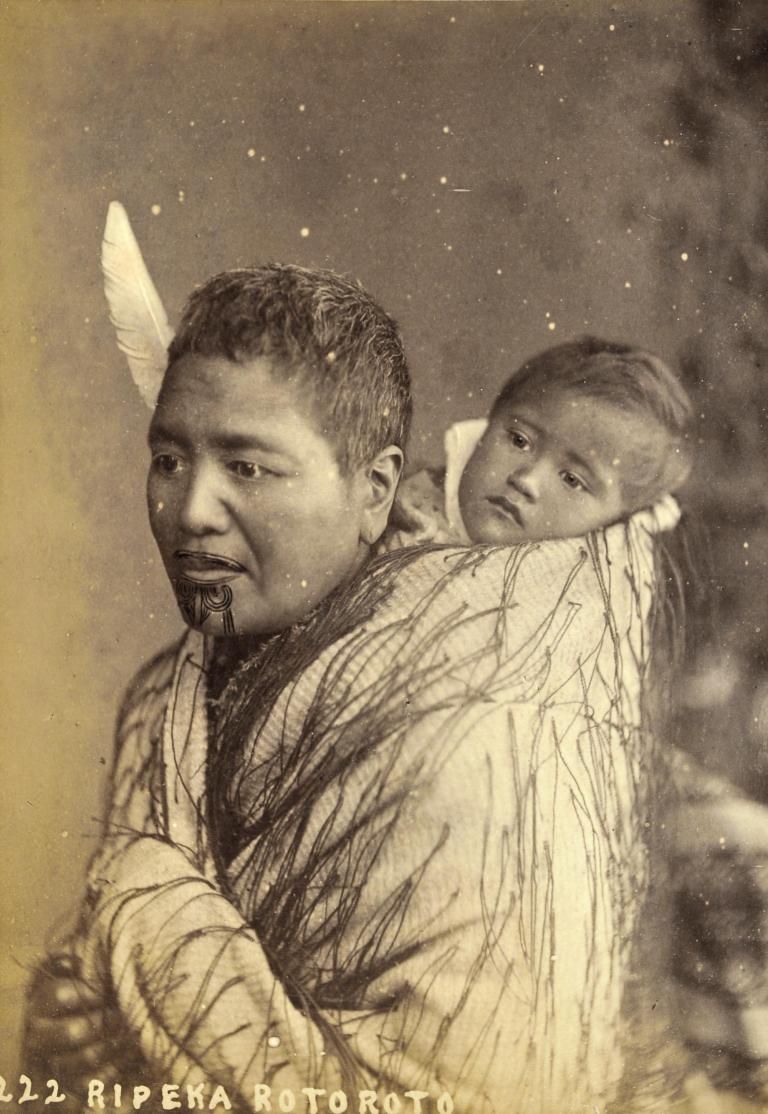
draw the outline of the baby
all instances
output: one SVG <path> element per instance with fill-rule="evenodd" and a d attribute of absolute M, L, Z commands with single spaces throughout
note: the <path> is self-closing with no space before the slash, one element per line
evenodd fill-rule
<path fill-rule="evenodd" d="M 487 419 L 464 421 L 451 427 L 445 437 L 446 469 L 419 471 L 401 484 L 383 547 L 389 550 L 422 542 L 510 544 L 579 535 L 607 525 L 653 503 L 658 530 L 674 527 L 679 513 L 672 495 L 686 480 L 692 458 L 686 434 L 692 408 L 680 383 L 660 358 L 633 346 L 586 337 L 548 349 L 524 363 L 502 388 Z M 703 773 L 685 752 L 666 751 L 681 804 L 668 827 L 676 921 L 672 964 L 680 1010 L 679 1018 L 694 1068 L 684 1084 L 690 1111 L 748 1109 L 736 1095 L 749 1095 L 752 1112 L 768 1095 L 768 998 L 764 951 L 758 944 L 767 923 L 765 869 L 768 827 L 763 806 L 740 797 L 728 784 Z"/>
<path fill-rule="evenodd" d="M 690 472 L 690 453 L 686 433 L 691 414 L 690 402 L 674 374 L 658 357 L 632 346 L 586 337 L 548 349 L 524 363 L 502 388 L 486 420 L 464 421 L 453 426 L 445 436 L 446 470 L 423 470 L 402 483 L 384 542 L 386 550 L 423 542 L 510 544 L 581 535 L 613 523 L 679 489 Z"/>

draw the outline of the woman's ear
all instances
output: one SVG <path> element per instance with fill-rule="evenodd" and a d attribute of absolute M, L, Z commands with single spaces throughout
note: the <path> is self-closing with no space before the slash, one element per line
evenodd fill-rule
<path fill-rule="evenodd" d="M 663 469 L 662 486 L 664 491 L 673 493 L 681 488 L 689 477 L 693 462 L 693 453 L 690 446 L 683 440 L 671 443 Z"/>
<path fill-rule="evenodd" d="M 378 540 L 385 530 L 402 472 L 404 459 L 402 450 L 394 445 L 389 445 L 378 454 L 364 469 L 364 489 L 360 530 L 361 540 L 371 546 Z"/>

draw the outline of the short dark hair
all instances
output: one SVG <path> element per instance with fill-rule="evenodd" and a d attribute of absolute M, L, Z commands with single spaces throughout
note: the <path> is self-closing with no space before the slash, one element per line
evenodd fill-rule
<path fill-rule="evenodd" d="M 187 354 L 224 357 L 236 363 L 260 356 L 272 357 L 309 389 L 324 434 L 334 445 L 343 472 L 373 459 L 388 444 L 406 447 L 412 413 L 410 379 L 406 357 L 396 324 L 359 284 L 328 270 L 311 270 L 292 265 L 269 264 L 224 272 L 209 279 L 190 296 L 168 354 L 168 367 Z"/>
<path fill-rule="evenodd" d="M 655 354 L 640 348 L 591 336 L 585 336 L 545 350 L 528 360 L 507 380 L 493 404 L 492 416 L 503 406 L 521 396 L 545 395 L 555 390 L 571 390 L 612 404 L 627 411 L 646 415 L 654 419 L 669 434 L 664 459 L 646 461 L 633 481 L 630 477 L 622 484 L 628 502 L 636 507 L 666 491 L 673 491 L 683 483 L 690 469 L 691 457 L 689 430 L 692 417 L 692 406 L 684 387 L 669 366 Z"/>

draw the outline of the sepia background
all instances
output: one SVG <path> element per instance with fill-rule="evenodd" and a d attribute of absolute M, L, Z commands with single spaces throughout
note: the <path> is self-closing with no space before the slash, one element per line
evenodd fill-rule
<path fill-rule="evenodd" d="M 656 0 L 505 3 L 213 0 L 6 0 L 0 11 L 3 63 L 3 369 L 2 692 L 4 881 L 0 925 L 0 1074 L 12 1074 L 22 988 L 29 966 L 75 907 L 98 825 L 117 703 L 135 667 L 179 632 L 180 625 L 146 526 L 143 495 L 147 420 L 108 322 L 97 259 L 108 201 L 125 203 L 152 273 L 173 320 L 193 285 L 219 269 L 270 259 L 325 266 L 359 277 L 401 324 L 413 371 L 417 413 L 411 459 L 439 461 L 443 428 L 455 419 L 482 414 L 502 381 L 526 355 L 585 331 L 649 346 L 680 366 L 697 403 L 699 460 L 684 501 L 692 526 L 687 678 L 678 691 L 680 742 L 759 798 L 768 800 L 768 554 L 766 414 L 768 403 L 768 134 L 765 129 L 768 7 L 762 0 Z"/>

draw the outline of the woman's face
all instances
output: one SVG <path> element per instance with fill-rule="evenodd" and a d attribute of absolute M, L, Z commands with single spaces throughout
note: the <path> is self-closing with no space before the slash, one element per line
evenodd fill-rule
<path fill-rule="evenodd" d="M 361 564 L 368 552 L 360 533 L 366 484 L 360 472 L 342 475 L 333 444 L 320 433 L 310 408 L 291 380 L 274 376 L 269 359 L 260 356 L 241 364 L 224 359 L 187 354 L 167 371 L 149 433 L 152 457 L 147 487 L 150 524 L 186 623 L 213 635 L 266 634 L 286 628 L 309 611 Z"/>

